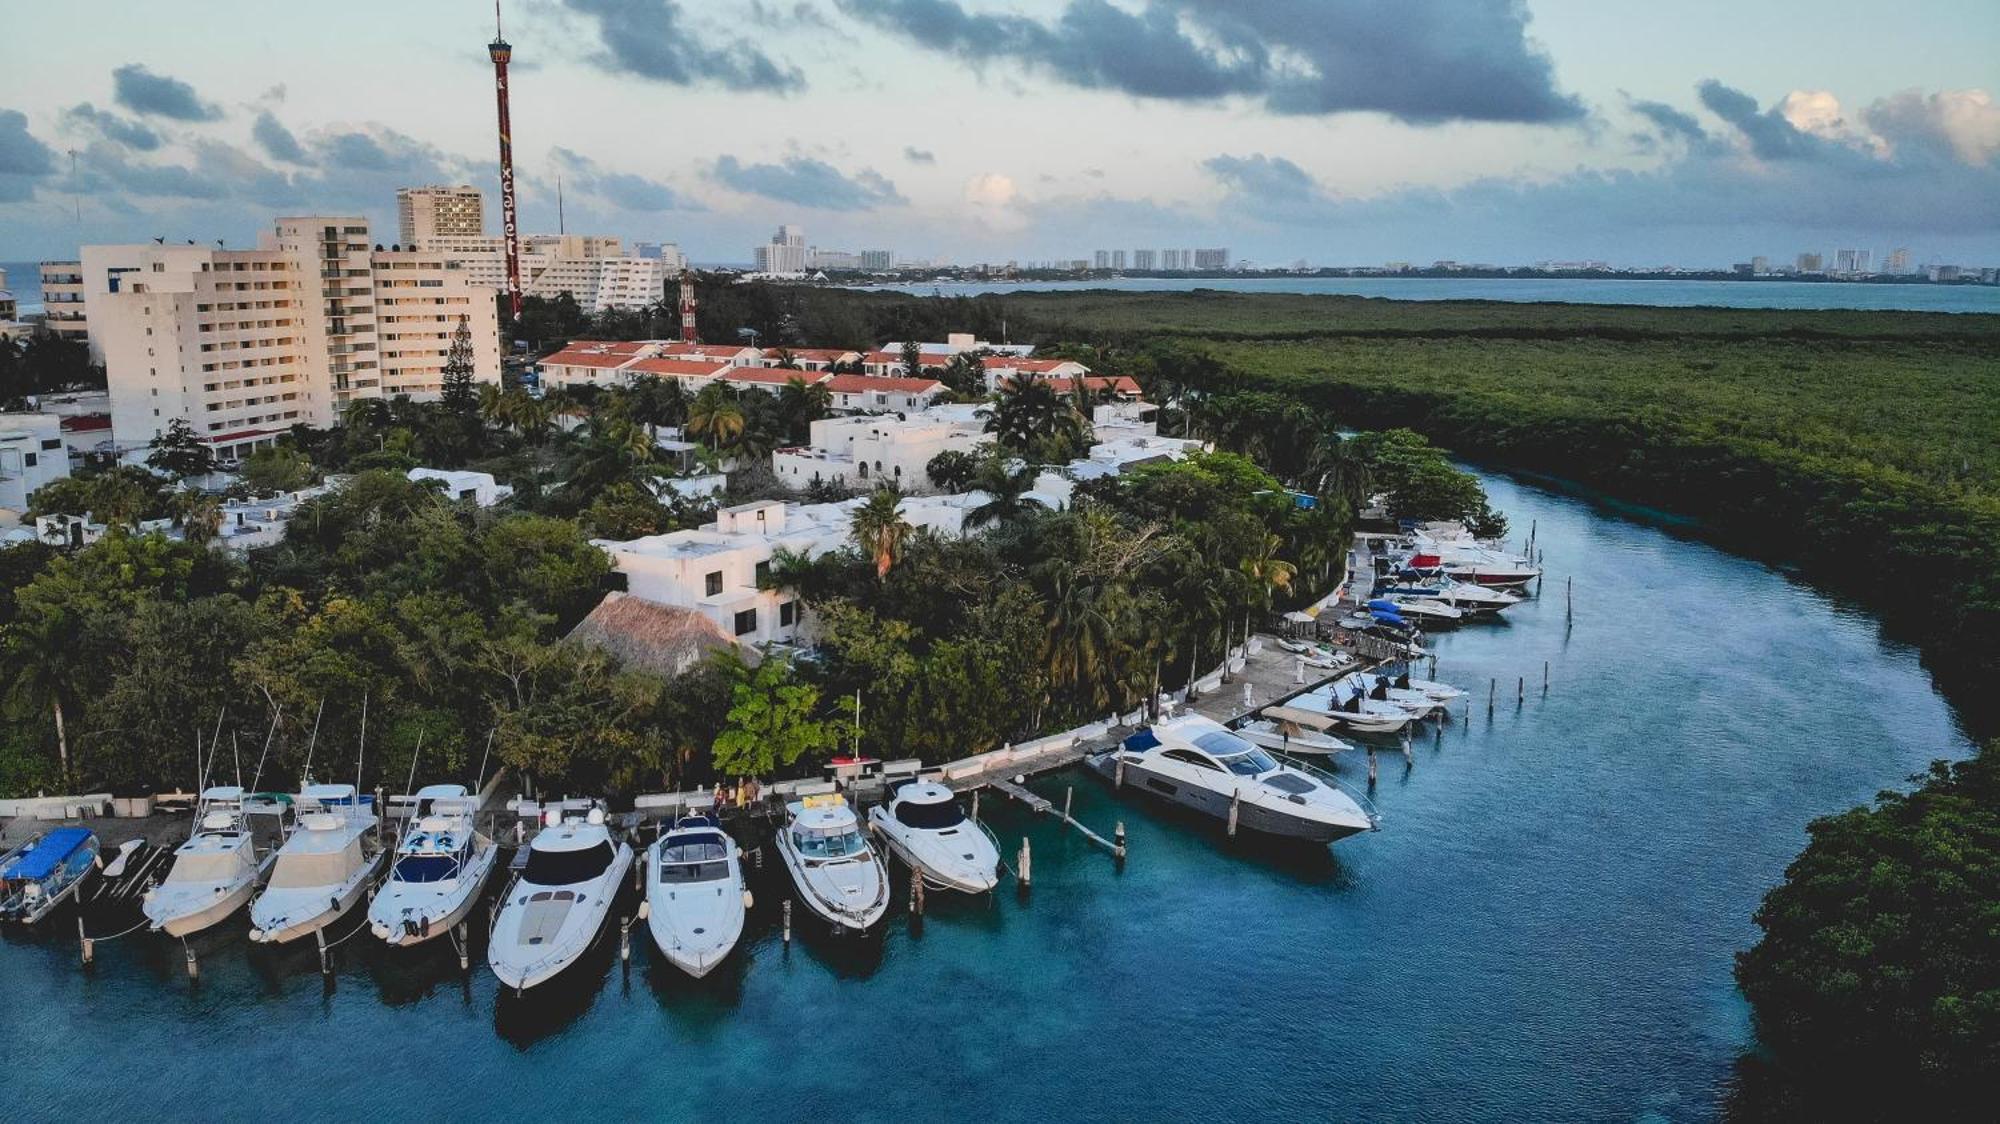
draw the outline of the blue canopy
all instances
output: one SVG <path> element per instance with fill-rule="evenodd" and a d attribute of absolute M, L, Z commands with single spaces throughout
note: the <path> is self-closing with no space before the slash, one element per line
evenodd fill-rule
<path fill-rule="evenodd" d="M 1124 749 L 1135 751 L 1141 751 L 1156 747 L 1161 743 L 1149 727 L 1128 736 L 1122 743 Z"/>
<path fill-rule="evenodd" d="M 78 827 L 68 827 L 51 830 L 0 873 L 0 879 L 37 881 L 49 877 L 73 854 L 87 843 L 94 835 L 89 829 Z"/>
<path fill-rule="evenodd" d="M 1397 613 L 1400 607 L 1392 600 L 1385 598 L 1375 598 L 1366 603 L 1369 609 Z"/>
<path fill-rule="evenodd" d="M 1407 627 L 1407 620 L 1395 612 L 1376 610 L 1371 613 L 1377 622 L 1391 625 Z"/>

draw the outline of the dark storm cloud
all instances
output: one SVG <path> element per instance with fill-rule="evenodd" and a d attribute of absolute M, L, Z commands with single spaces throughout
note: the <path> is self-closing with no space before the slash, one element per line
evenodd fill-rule
<path fill-rule="evenodd" d="M 889 180 L 870 169 L 849 175 L 820 160 L 801 156 L 789 156 L 780 164 L 744 164 L 728 154 L 717 159 L 713 177 L 734 190 L 792 204 L 831 211 L 855 211 L 908 202 Z"/>
<path fill-rule="evenodd" d="M 293 133 L 267 110 L 259 113 L 252 127 L 252 137 L 270 158 L 293 164 L 302 164 L 308 161 L 306 152 Z"/>
<path fill-rule="evenodd" d="M 88 102 L 65 109 L 62 114 L 62 122 L 66 126 L 87 131 L 137 151 L 152 151 L 158 149 L 162 142 L 158 134 L 143 123 L 106 110 L 100 110 Z"/>
<path fill-rule="evenodd" d="M 54 171 L 54 151 L 29 133 L 26 116 L 16 110 L 0 109 L 0 202 L 20 202 L 31 198 L 35 184 Z"/>
<path fill-rule="evenodd" d="M 135 113 L 191 122 L 218 120 L 224 115 L 220 107 L 203 101 L 191 85 L 178 79 L 153 73 L 141 64 L 133 63 L 113 70 L 115 101 Z"/>
<path fill-rule="evenodd" d="M 1664 136 L 1691 144 L 1706 144 L 1709 138 L 1697 119 L 1690 114 L 1665 103 L 1639 99 L 1629 99 L 1630 108 L 1650 123 Z"/>
<path fill-rule="evenodd" d="M 684 23 L 682 7 L 673 0 L 562 0 L 568 9 L 594 22 L 602 50 L 599 61 L 613 71 L 682 86 L 714 84 L 733 89 L 786 93 L 804 88 L 804 78 L 795 67 L 776 61 L 745 39 L 710 44 Z"/>
<path fill-rule="evenodd" d="M 685 197 L 665 183 L 635 174 L 613 171 L 582 155 L 566 148 L 557 147 L 552 150 L 553 157 L 564 169 L 567 183 L 622 210 L 653 212 L 674 210 L 683 211 L 698 211 L 703 209 L 700 204 Z"/>
<path fill-rule="evenodd" d="M 904 150 L 904 156 L 910 163 L 928 165 L 935 164 L 936 160 L 935 154 L 931 151 L 917 148 L 913 146 L 906 146 Z"/>
<path fill-rule="evenodd" d="M 854 18 L 980 65 L 1004 58 L 1073 85 L 1170 100 L 1203 101 L 1235 95 L 1261 99 L 1273 112 L 1307 115 L 1373 110 L 1413 123 L 1467 120 L 1549 123 L 1580 121 L 1586 111 L 1579 100 L 1557 90 L 1549 57 L 1527 35 L 1528 13 L 1522 0 L 1334 0 L 1235 0 L 1228 4 L 1180 0 L 1148 0 L 1136 11 L 1101 0 L 1071 0 L 1055 20 L 971 11 L 958 0 L 837 0 L 841 9 Z"/>

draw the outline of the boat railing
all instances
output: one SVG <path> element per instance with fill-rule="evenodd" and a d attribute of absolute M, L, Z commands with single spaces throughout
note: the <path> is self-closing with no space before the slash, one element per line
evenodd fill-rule
<path fill-rule="evenodd" d="M 1273 755 L 1288 767 L 1299 770 L 1332 787 L 1353 799 L 1362 809 L 1377 830 L 1380 825 L 1380 813 L 1368 797 L 1330 772 L 1292 755 L 1273 751 Z"/>

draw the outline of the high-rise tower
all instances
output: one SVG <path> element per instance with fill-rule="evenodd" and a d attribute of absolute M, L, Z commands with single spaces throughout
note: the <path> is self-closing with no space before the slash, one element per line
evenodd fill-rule
<path fill-rule="evenodd" d="M 514 175 L 511 151 L 511 130 L 509 106 L 508 67 L 511 57 L 511 46 L 501 35 L 499 0 L 495 0 L 496 38 L 489 45 L 489 55 L 494 64 L 497 98 L 502 219 L 508 290 L 512 314 L 517 320 L 521 313 L 522 301 L 519 255 L 519 242 Z"/>

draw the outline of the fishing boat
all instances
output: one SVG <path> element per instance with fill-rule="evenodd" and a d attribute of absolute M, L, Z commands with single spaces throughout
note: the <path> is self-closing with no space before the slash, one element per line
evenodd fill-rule
<path fill-rule="evenodd" d="M 726 958 L 741 937 L 751 899 L 742 868 L 740 850 L 715 819 L 703 815 L 683 816 L 647 849 L 645 860 L 646 899 L 642 909 L 655 944 L 668 961 L 697 979 L 705 976 Z"/>
<path fill-rule="evenodd" d="M 890 899 L 890 885 L 884 866 L 865 838 L 856 815 L 839 793 L 808 796 L 787 804 L 789 821 L 778 833 L 779 852 L 797 888 L 799 898 L 809 910 L 833 924 L 836 931 L 864 932 L 883 917 Z"/>
<path fill-rule="evenodd" d="M 1344 680 L 1293 698 L 1290 704 L 1296 709 L 1323 715 L 1335 725 L 1357 733 L 1394 734 L 1408 727 L 1418 716 L 1407 709 L 1389 702 L 1369 699 L 1364 691 Z"/>
<path fill-rule="evenodd" d="M 260 857 L 246 813 L 244 790 L 239 786 L 217 786 L 201 791 L 196 811 L 195 827 L 189 838 L 175 849 L 166 879 L 143 894 L 141 908 L 151 931 L 182 938 L 214 926 L 247 904 L 276 859 L 278 847 Z"/>
<path fill-rule="evenodd" d="M 1200 715 L 1184 715 L 1141 729 L 1111 749 L 1088 756 L 1084 762 L 1101 775 L 1247 829 L 1278 837 L 1328 843 L 1378 827 L 1377 818 L 1327 774 L 1274 756 L 1212 720 Z"/>
<path fill-rule="evenodd" d="M 1365 692 L 1367 700 L 1398 706 L 1419 718 L 1426 717 L 1442 709 L 1442 703 L 1421 690 L 1395 686 L 1389 677 L 1369 672 L 1355 672 L 1339 682 Z"/>
<path fill-rule="evenodd" d="M 886 803 L 869 809 L 868 822 L 873 833 L 883 839 L 889 850 L 919 874 L 928 885 L 973 894 L 983 893 L 997 886 L 1000 857 L 997 843 L 983 828 L 968 817 L 949 788 L 931 781 L 912 781 L 897 787 Z"/>
<path fill-rule="evenodd" d="M 279 945 L 313 934 L 345 916 L 361 900 L 380 869 L 382 854 L 372 837 L 378 818 L 350 784 L 310 784 L 304 785 L 295 805 L 301 811 L 295 827 L 278 851 L 267 885 L 251 903 L 252 941 Z"/>
<path fill-rule="evenodd" d="M 1325 732 L 1332 722 L 1325 716 L 1288 708 L 1265 708 L 1264 717 L 1246 720 L 1233 728 L 1239 736 L 1255 745 L 1285 753 L 1312 756 L 1326 756 L 1352 749 L 1349 744 Z"/>
<path fill-rule="evenodd" d="M 491 930 L 488 952 L 490 966 L 503 984 L 518 993 L 553 978 L 587 951 L 603 928 L 622 881 L 635 859 L 631 846 L 612 835 L 602 804 L 593 800 L 568 800 L 544 810 L 544 826 L 530 843 L 526 862 L 509 886 Z"/>
<path fill-rule="evenodd" d="M 24 924 L 36 924 L 66 900 L 74 896 L 96 867 L 100 844 L 94 832 L 82 827 L 60 827 L 35 835 L 0 858 L 0 921 Z"/>
<path fill-rule="evenodd" d="M 368 917 L 372 933 L 393 947 L 412 946 L 454 929 L 472 912 L 500 852 L 494 841 L 476 831 L 475 818 L 479 803 L 461 784 L 429 785 L 415 793 L 410 829 L 398 845 L 388 876 L 369 906 Z"/>
<path fill-rule="evenodd" d="M 1464 696 L 1463 690 L 1442 682 L 1412 678 L 1406 670 L 1397 675 L 1384 677 L 1379 675 L 1375 678 L 1386 678 L 1389 686 L 1394 689 L 1417 691 L 1438 704 L 1450 703 Z"/>

